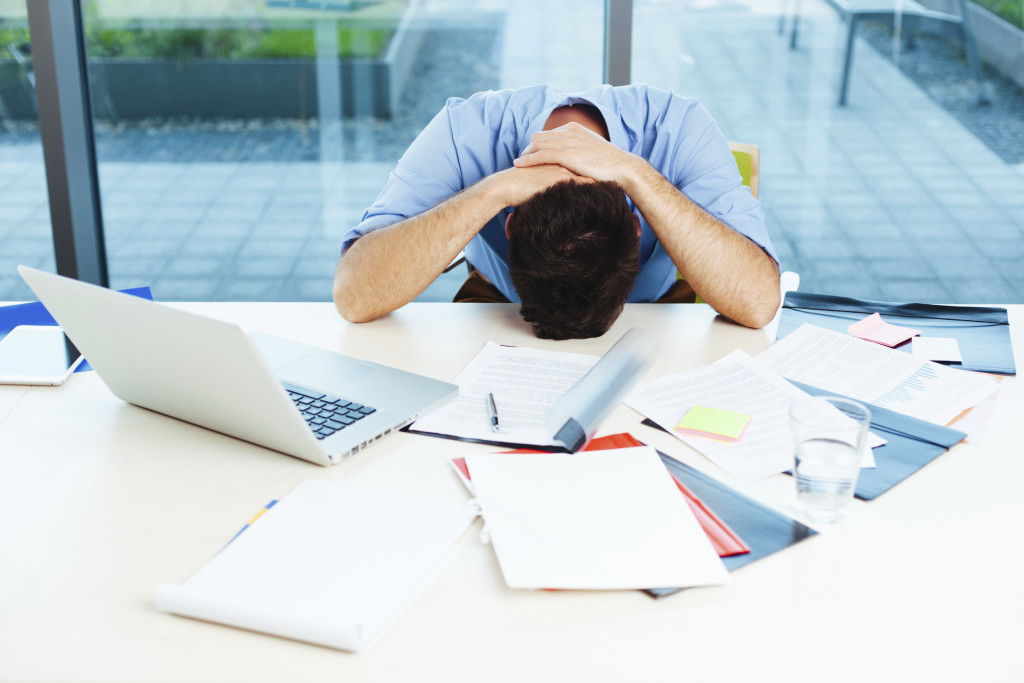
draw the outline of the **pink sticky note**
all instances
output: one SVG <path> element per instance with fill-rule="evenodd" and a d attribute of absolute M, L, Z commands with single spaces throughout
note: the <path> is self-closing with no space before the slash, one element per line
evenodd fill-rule
<path fill-rule="evenodd" d="M 848 332 L 853 336 L 890 347 L 894 347 L 905 342 L 921 332 L 917 330 L 898 326 L 884 322 L 879 313 L 874 313 L 866 318 L 852 324 L 848 328 Z"/>

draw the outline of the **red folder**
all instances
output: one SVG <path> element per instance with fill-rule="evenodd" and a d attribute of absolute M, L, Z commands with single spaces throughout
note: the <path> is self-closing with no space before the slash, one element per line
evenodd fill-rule
<path fill-rule="evenodd" d="M 720 557 L 725 557 L 749 553 L 751 548 L 694 494 L 673 475 L 672 476 L 677 486 L 686 499 L 689 506 Z M 645 445 L 628 433 L 620 433 L 593 439 L 583 450 L 588 451 L 636 447 Z M 467 480 L 471 479 L 464 458 L 456 458 L 452 462 Z M 525 449 L 519 449 L 507 452 L 517 453 L 538 452 Z"/>

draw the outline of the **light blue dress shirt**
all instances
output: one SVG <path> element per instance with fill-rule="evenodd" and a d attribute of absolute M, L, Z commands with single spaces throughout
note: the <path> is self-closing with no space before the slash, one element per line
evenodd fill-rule
<path fill-rule="evenodd" d="M 639 84 L 615 87 L 604 85 L 573 95 L 545 85 L 478 93 L 466 99 L 452 98 L 417 137 L 399 161 L 373 205 L 364 212 L 360 223 L 344 235 L 342 252 L 363 235 L 425 211 L 489 175 L 510 167 L 556 107 L 585 103 L 595 106 L 603 115 L 612 143 L 644 158 L 693 201 L 727 225 L 761 246 L 773 259 L 778 260 L 766 230 L 762 207 L 743 184 L 726 140 L 706 109 L 695 99 Z M 465 248 L 466 258 L 512 302 L 520 301 L 508 274 L 505 220 L 511 209 L 507 208 L 489 221 Z M 639 257 L 641 268 L 628 301 L 649 302 L 659 298 L 676 279 L 676 267 L 648 224 L 640 217 L 642 229 Z"/>

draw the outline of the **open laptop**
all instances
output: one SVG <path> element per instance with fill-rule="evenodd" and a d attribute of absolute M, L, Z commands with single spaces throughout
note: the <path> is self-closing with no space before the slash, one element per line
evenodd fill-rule
<path fill-rule="evenodd" d="M 19 265 L 19 273 L 114 394 L 127 402 L 322 465 L 334 464 L 458 395 L 458 386 L 263 333 L 245 333 L 240 327 L 144 299 Z"/>

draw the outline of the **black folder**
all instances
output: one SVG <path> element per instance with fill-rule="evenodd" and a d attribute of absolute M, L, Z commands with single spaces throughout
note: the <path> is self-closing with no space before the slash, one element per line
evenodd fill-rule
<path fill-rule="evenodd" d="M 850 324 L 877 312 L 888 323 L 920 330 L 923 337 L 951 337 L 957 339 L 963 362 L 944 364 L 957 369 L 1012 375 L 1016 374 L 1009 328 L 1008 314 L 1006 308 L 879 302 L 803 292 L 790 291 L 785 295 L 776 338 L 781 339 L 805 323 L 845 333 Z M 909 353 L 911 344 L 901 345 L 898 349 Z"/>
<path fill-rule="evenodd" d="M 742 539 L 751 548 L 749 553 L 722 558 L 724 565 L 731 571 L 765 557 L 818 533 L 814 530 L 738 492 L 715 479 L 659 451 L 662 460 L 668 469 Z M 656 588 L 644 590 L 651 596 L 659 598 L 674 594 L 683 588 Z"/>
<path fill-rule="evenodd" d="M 854 496 L 864 500 L 871 500 L 893 487 L 933 460 L 966 437 L 964 432 L 908 416 L 870 403 L 866 403 L 871 413 L 871 430 L 888 442 L 873 449 L 876 468 L 861 468 Z M 806 384 L 787 380 L 809 394 L 817 396 L 841 396 Z"/>

